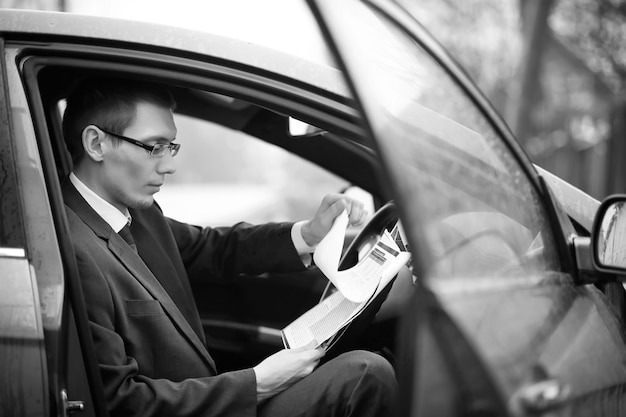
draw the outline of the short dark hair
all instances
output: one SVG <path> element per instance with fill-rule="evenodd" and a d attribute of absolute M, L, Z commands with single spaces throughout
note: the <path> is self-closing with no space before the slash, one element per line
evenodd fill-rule
<path fill-rule="evenodd" d="M 74 164 L 78 163 L 84 155 L 84 150 L 82 144 L 82 133 L 85 127 L 92 124 L 116 133 L 122 133 L 133 121 L 136 115 L 136 105 L 142 101 L 173 110 L 177 107 L 174 98 L 166 88 L 160 85 L 132 79 L 116 78 L 90 78 L 80 82 L 68 97 L 66 103 L 66 107 L 63 119 L 63 132 L 67 147 Z"/>

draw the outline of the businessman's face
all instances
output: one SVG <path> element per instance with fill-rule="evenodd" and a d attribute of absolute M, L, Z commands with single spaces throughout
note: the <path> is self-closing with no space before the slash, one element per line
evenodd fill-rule
<path fill-rule="evenodd" d="M 135 208 L 147 208 L 153 203 L 153 195 L 158 192 L 165 179 L 166 174 L 173 174 L 175 170 L 174 158 L 168 149 L 163 157 L 153 157 L 146 149 L 126 141 L 110 138 L 118 141 L 117 146 L 111 148 L 103 162 L 105 166 L 103 172 L 106 177 L 103 182 L 106 186 L 105 199 L 123 211 L 126 207 Z M 151 146 L 158 143 L 169 144 L 176 138 L 176 128 L 172 113 L 169 109 L 160 107 L 149 103 L 142 102 L 137 105 L 135 121 L 121 134 Z"/>

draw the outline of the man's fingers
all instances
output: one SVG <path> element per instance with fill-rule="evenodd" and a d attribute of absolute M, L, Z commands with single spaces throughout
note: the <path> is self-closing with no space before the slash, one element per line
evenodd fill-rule
<path fill-rule="evenodd" d="M 315 364 L 319 363 L 320 359 L 325 356 L 326 350 L 322 347 L 317 347 L 317 342 L 313 341 L 307 345 L 293 350 L 293 351 L 298 353 L 305 361 L 310 362 L 315 362 Z"/>
<path fill-rule="evenodd" d="M 310 365 L 303 369 L 304 374 L 303 377 L 307 376 L 313 372 L 317 367 L 319 363 L 319 360 L 318 360 L 314 362 L 310 364 Z"/>
<path fill-rule="evenodd" d="M 321 241 L 331 228 L 336 218 L 345 210 L 348 215 L 349 224 L 356 226 L 363 224 L 366 219 L 367 214 L 362 203 L 347 196 L 339 194 L 328 194 L 323 198 L 322 202 L 315 215 L 312 219 L 305 222 L 301 229 L 302 236 L 305 242 L 310 246 L 314 246 Z"/>
<path fill-rule="evenodd" d="M 361 224 L 365 219 L 366 212 L 362 203 L 358 201 L 347 198 L 348 197 L 339 196 L 337 200 L 332 203 L 324 213 L 334 220 L 345 209 L 349 217 L 349 223 L 355 225 Z"/>
<path fill-rule="evenodd" d="M 344 199 L 338 199 L 338 200 L 334 202 L 330 205 L 326 211 L 326 214 L 333 220 L 338 216 L 340 215 L 342 211 L 347 210 L 349 213 L 349 206 Z"/>
<path fill-rule="evenodd" d="M 315 339 L 311 341 L 306 345 L 300 348 L 300 349 L 305 350 L 310 350 L 315 349 L 318 345 L 317 339 L 316 341 Z"/>
<path fill-rule="evenodd" d="M 323 357 L 324 357 L 326 352 L 324 348 L 320 347 L 314 349 L 315 353 L 316 353 L 314 357 L 316 357 L 318 361 Z"/>
<path fill-rule="evenodd" d="M 304 353 L 312 360 L 321 359 L 326 353 L 323 347 L 316 347 L 316 344 L 309 347 L 310 343 L 308 346 L 302 347 L 298 350 Z"/>
<path fill-rule="evenodd" d="M 305 369 L 305 371 L 307 375 L 311 373 L 319 364 L 321 359 L 325 354 L 325 350 L 322 348 L 318 348 L 310 351 L 314 353 L 309 364 Z"/>
<path fill-rule="evenodd" d="M 354 200 L 347 200 L 346 204 L 348 208 L 349 224 L 357 226 L 361 224 L 365 221 L 366 217 L 366 211 L 362 203 L 358 201 Z"/>

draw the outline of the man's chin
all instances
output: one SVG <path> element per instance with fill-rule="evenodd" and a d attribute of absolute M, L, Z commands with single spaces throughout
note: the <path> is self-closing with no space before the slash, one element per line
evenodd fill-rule
<path fill-rule="evenodd" d="M 131 205 L 130 203 L 128 207 L 138 210 L 146 209 L 150 207 L 154 204 L 154 198 L 151 196 L 143 199 L 134 201 Z"/>

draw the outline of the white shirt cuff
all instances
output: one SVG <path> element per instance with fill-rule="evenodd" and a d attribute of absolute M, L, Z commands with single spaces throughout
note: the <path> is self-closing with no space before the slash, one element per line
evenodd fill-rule
<path fill-rule="evenodd" d="M 291 236 L 294 246 L 296 250 L 300 255 L 307 254 L 314 252 L 316 246 L 309 246 L 305 241 L 302 235 L 301 229 L 305 221 L 301 221 L 296 223 L 292 227 L 291 232 Z"/>
<path fill-rule="evenodd" d="M 301 221 L 294 224 L 291 230 L 291 235 L 292 241 L 296 250 L 303 262 L 306 266 L 310 266 L 312 262 L 312 258 L 311 253 L 314 253 L 315 247 L 310 246 L 307 244 L 302 236 L 301 229 L 305 222 Z"/>

